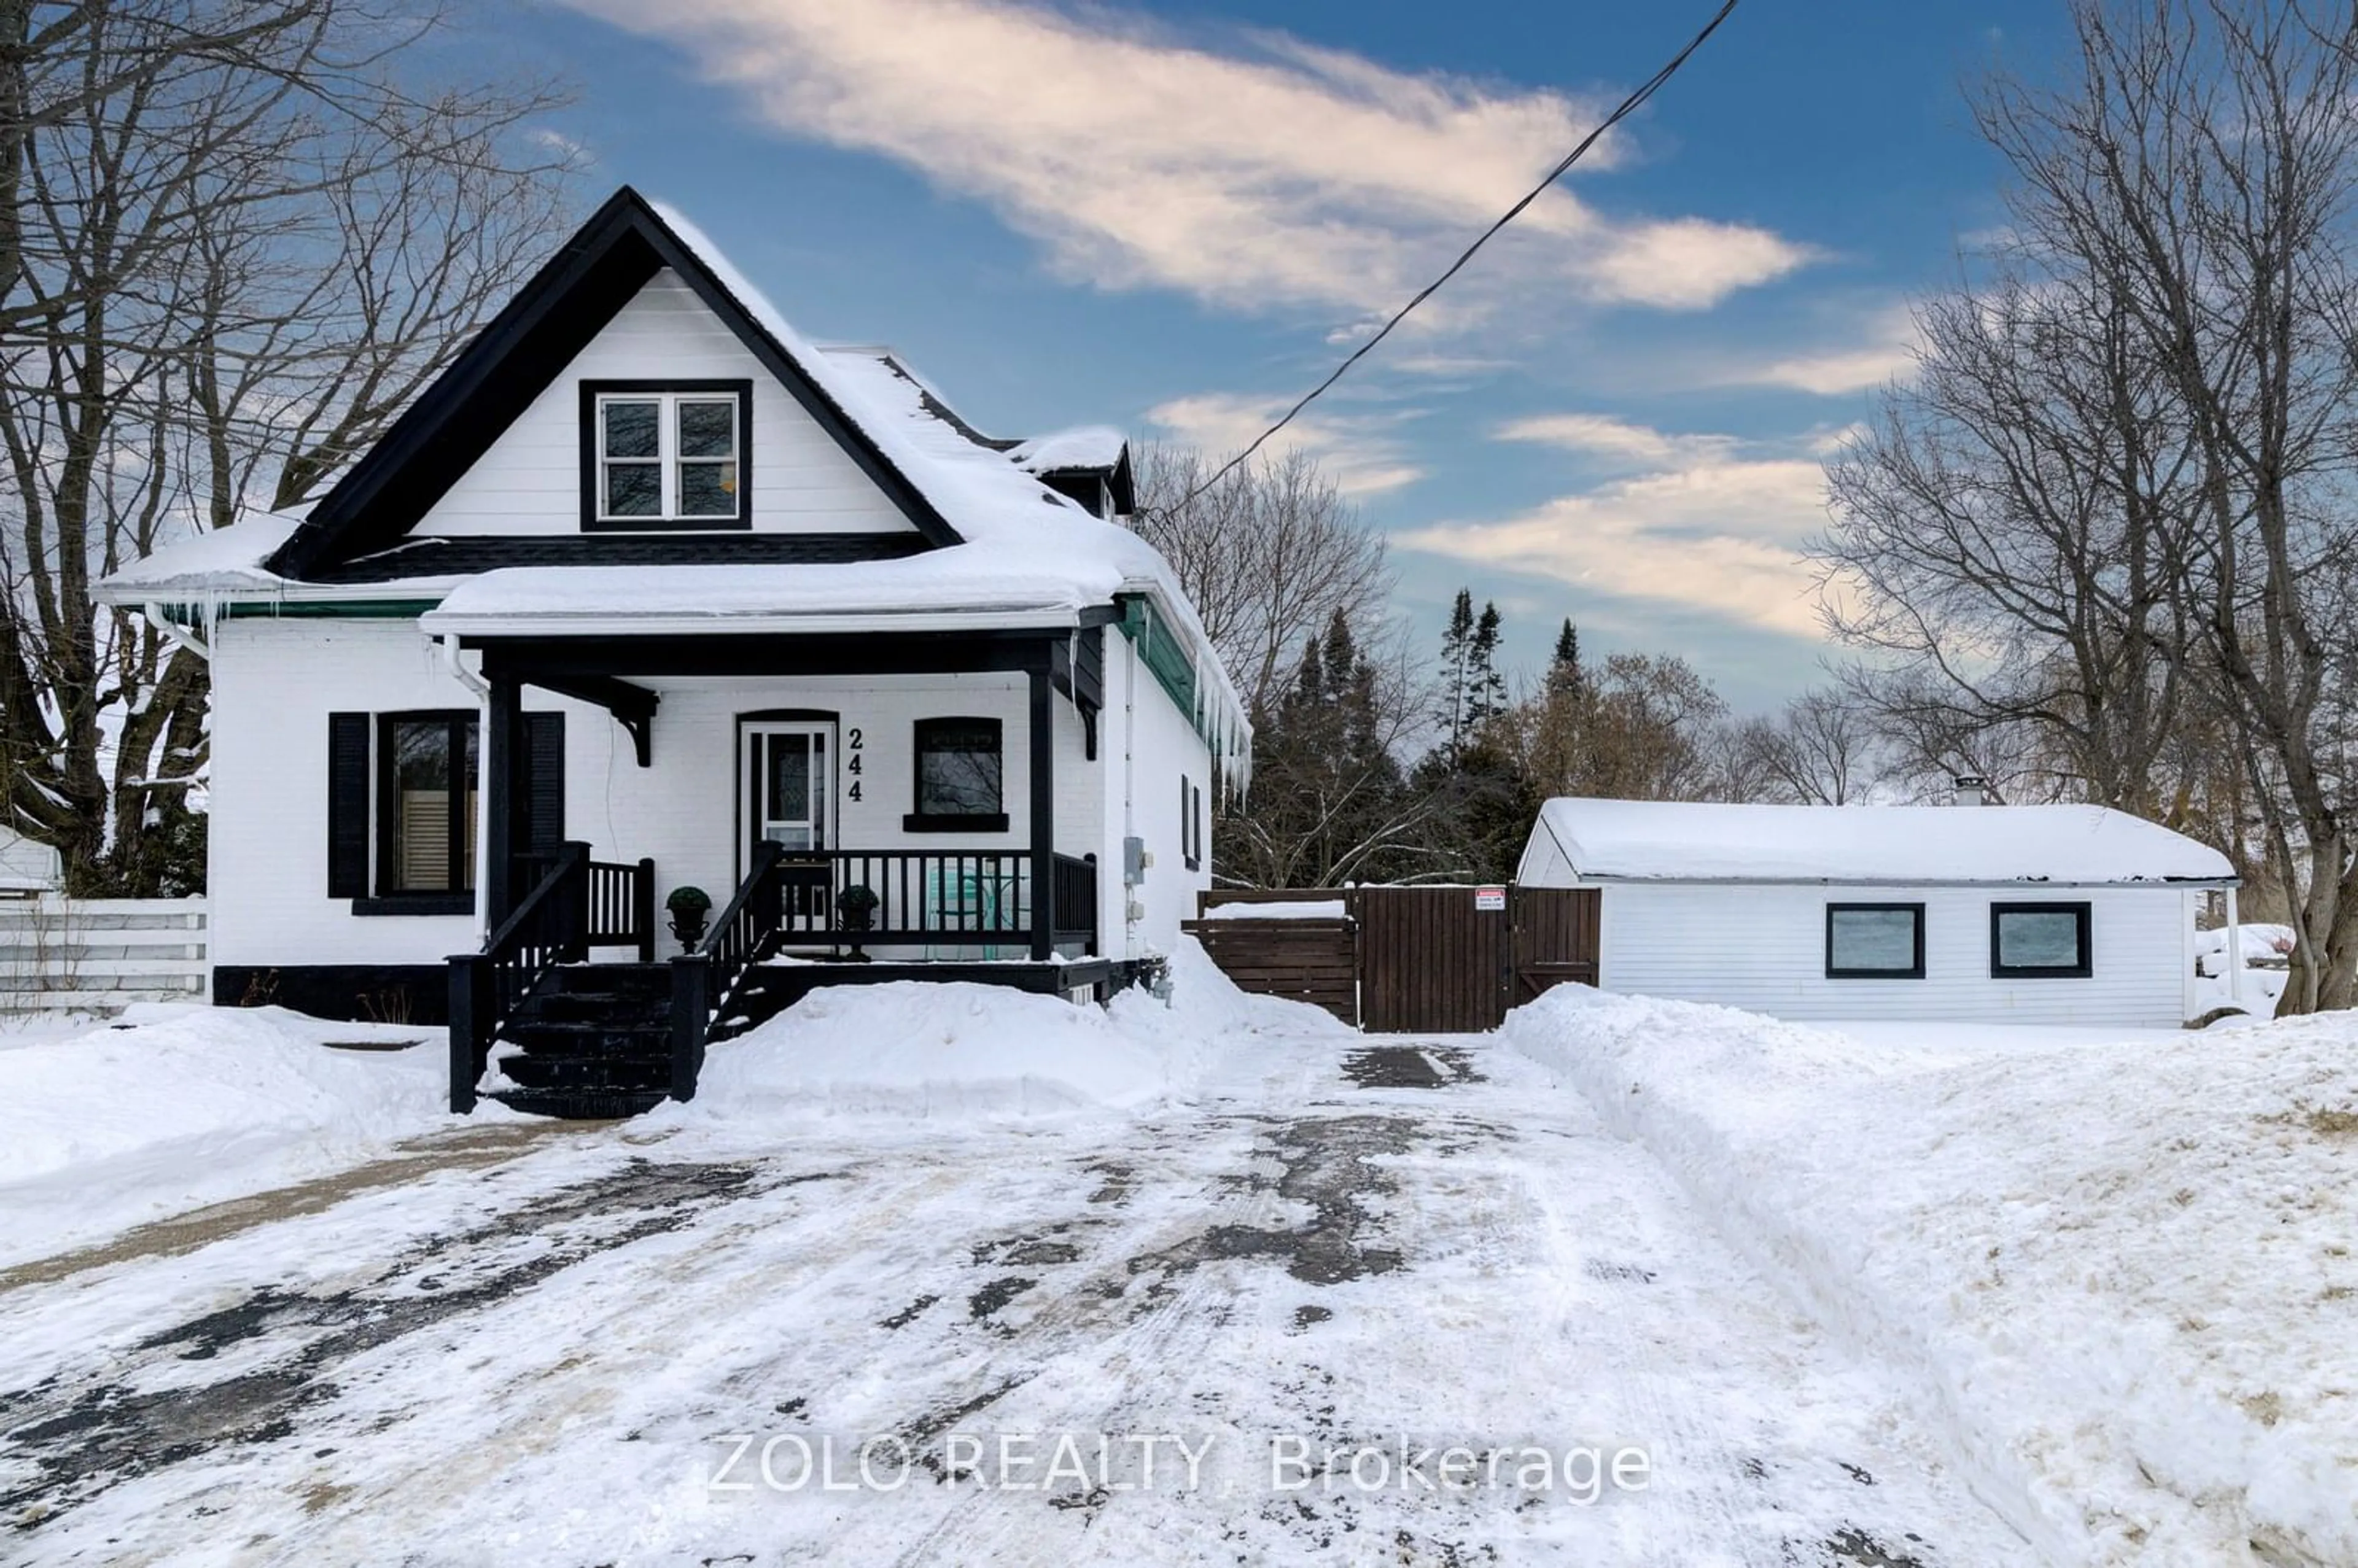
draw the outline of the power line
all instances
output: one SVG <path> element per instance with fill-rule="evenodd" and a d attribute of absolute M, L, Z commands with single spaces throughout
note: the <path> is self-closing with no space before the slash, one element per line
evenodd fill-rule
<path fill-rule="evenodd" d="M 1725 0 L 1714 16 L 1675 56 L 1629 95 L 1598 124 L 1535 186 L 1487 229 L 1433 281 L 1422 288 L 1321 382 L 1249 444 L 1173 504 L 1172 511 L 1184 508 L 1248 460 L 1387 338 L 1410 315 L 1463 269 L 1486 244 L 1570 170 L 1605 134 L 1650 99 L 1722 26 L 1739 0 Z"/>

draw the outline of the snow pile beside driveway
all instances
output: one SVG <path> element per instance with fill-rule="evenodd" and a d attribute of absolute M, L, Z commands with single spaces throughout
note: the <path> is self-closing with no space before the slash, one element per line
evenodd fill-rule
<path fill-rule="evenodd" d="M 1138 1111 L 1190 1096 L 1221 1052 L 1251 1034 L 1321 1033 L 1344 1027 L 1320 1009 L 1240 993 L 1188 937 L 1173 957 L 1173 996 L 1169 1004 L 1141 989 L 1125 991 L 1105 1009 L 1001 987 L 961 982 L 902 981 L 823 988 L 739 1039 L 710 1047 L 694 1102 L 661 1106 L 646 1119 L 659 1123 L 758 1121 L 800 1113 L 959 1121 Z"/>
<path fill-rule="evenodd" d="M 2175 1039 L 2028 1050 L 1996 1025 L 1982 1060 L 1963 1060 L 1956 1041 L 1909 1054 L 1729 1010 L 1559 988 L 1508 1020 L 1506 1039 L 1579 1087 L 1621 1131 L 1648 1144 L 1743 1246 L 1828 1322 L 1917 1378 L 1986 1498 L 2051 1562 L 2108 1563 L 2358 1563 L 2358 1018 L 2307 1020 Z"/>
<path fill-rule="evenodd" d="M 0 1051 L 0 1267 L 195 1207 L 354 1164 L 446 1119 L 446 1055 L 441 1030 L 323 1022 L 279 1009 L 135 1008 L 115 1023 Z M 329 1040 L 384 1045 L 417 1040 L 407 1049 L 338 1050 Z"/>

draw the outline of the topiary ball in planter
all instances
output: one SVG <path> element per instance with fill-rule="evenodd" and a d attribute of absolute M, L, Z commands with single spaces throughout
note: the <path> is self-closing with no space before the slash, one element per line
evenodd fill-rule
<path fill-rule="evenodd" d="M 699 888 L 688 885 L 674 889 L 665 898 L 665 906 L 670 917 L 670 929 L 685 949 L 692 949 L 701 941 L 705 934 L 712 903 L 711 897 Z"/>
<path fill-rule="evenodd" d="M 837 896 L 836 905 L 843 928 L 849 931 L 865 931 L 871 928 L 874 914 L 881 904 L 881 899 L 875 892 L 865 884 L 852 884 L 843 889 Z"/>

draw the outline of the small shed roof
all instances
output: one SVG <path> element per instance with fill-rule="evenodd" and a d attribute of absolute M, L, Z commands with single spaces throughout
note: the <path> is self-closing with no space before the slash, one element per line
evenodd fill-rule
<path fill-rule="evenodd" d="M 1544 804 L 1523 859 L 1520 880 L 1540 886 L 1596 881 L 1635 881 L 1908 884 L 2233 884 L 2234 866 L 2218 850 L 2156 824 L 2110 808 L 2082 805 L 2002 806 L 1848 806 L 1704 804 L 1557 797 Z"/>

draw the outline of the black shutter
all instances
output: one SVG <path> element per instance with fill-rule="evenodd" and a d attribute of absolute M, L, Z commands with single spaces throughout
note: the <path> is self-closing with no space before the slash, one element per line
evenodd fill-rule
<path fill-rule="evenodd" d="M 523 849 L 533 854 L 557 853 L 565 837 L 565 716 L 560 712 L 536 712 L 524 714 L 525 772 L 523 794 L 525 820 Z"/>
<path fill-rule="evenodd" d="M 328 802 L 329 814 L 328 895 L 332 898 L 360 898 L 367 896 L 369 855 L 371 715 L 340 712 L 330 714 Z"/>

